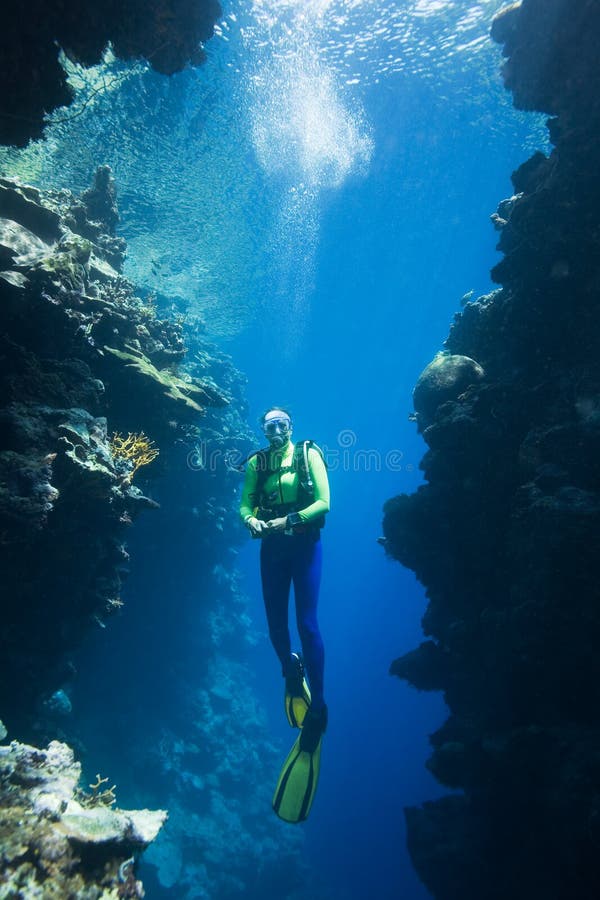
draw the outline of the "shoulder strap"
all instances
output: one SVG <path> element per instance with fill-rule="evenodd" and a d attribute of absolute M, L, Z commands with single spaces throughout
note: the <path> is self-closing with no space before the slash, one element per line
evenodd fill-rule
<path fill-rule="evenodd" d="M 315 441 L 311 439 L 307 439 L 298 442 L 295 446 L 295 460 L 297 460 L 301 466 L 304 462 L 308 466 L 308 451 L 312 448 L 318 452 L 326 468 L 327 468 L 327 463 L 323 451 Z"/>
<path fill-rule="evenodd" d="M 311 439 L 306 439 L 298 442 L 295 446 L 293 463 L 295 470 L 299 473 L 300 490 L 309 497 L 314 496 L 314 486 L 309 467 L 308 453 L 310 448 L 315 448 L 320 455 L 325 465 L 327 466 L 322 449 Z"/>
<path fill-rule="evenodd" d="M 316 450 L 319 454 L 324 464 L 325 468 L 328 468 L 327 462 L 323 451 L 317 443 L 313 440 L 306 441 L 310 447 Z"/>

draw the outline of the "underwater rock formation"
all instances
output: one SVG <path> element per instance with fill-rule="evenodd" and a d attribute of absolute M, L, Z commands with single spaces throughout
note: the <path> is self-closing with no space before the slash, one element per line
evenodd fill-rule
<path fill-rule="evenodd" d="M 59 59 L 60 48 L 73 61 L 88 66 L 98 63 L 109 41 L 118 57 L 128 60 L 144 57 L 157 72 L 169 74 L 179 71 L 188 64 L 197 65 L 204 59 L 201 43 L 212 37 L 214 24 L 222 11 L 217 0 L 83 0 L 30 0 L 24 15 L 23 5 L 15 0 L 8 0 L 3 4 L 0 34 L 0 143 L 21 146 L 42 135 L 45 113 L 71 102 L 72 95 Z"/>
<path fill-rule="evenodd" d="M 485 374 L 482 367 L 472 359 L 461 355 L 445 353 L 438 353 L 432 362 L 428 365 L 419 378 L 413 392 L 413 401 L 416 419 L 420 431 L 424 430 L 433 420 L 439 406 L 446 401 L 455 400 L 471 385 L 481 380 Z"/>
<path fill-rule="evenodd" d="M 442 784 L 461 792 L 407 811 L 409 852 L 422 879 L 437 900 L 564 900 L 599 896 L 598 851 L 600 844 L 600 723 L 600 594 L 597 571 L 600 537 L 600 326 L 597 307 L 600 278 L 600 100 L 597 48 L 600 37 L 600 5 L 592 0 L 522 0 L 496 17 L 492 35 L 505 45 L 504 79 L 519 107 L 552 114 L 548 127 L 554 148 L 549 157 L 537 152 L 513 174 L 514 196 L 502 202 L 493 218 L 504 256 L 491 275 L 502 288 L 469 304 L 457 315 L 445 345 L 448 354 L 471 358 L 484 372 L 458 395 L 433 404 L 421 429 L 429 448 L 421 464 L 427 482 L 414 495 L 394 497 L 385 506 L 386 551 L 418 574 L 430 602 L 422 622 L 429 641 L 392 664 L 392 672 L 424 690 L 444 690 L 451 717 L 431 738 L 434 751 L 427 765 Z"/>
<path fill-rule="evenodd" d="M 0 746 L 0 893 L 3 897 L 44 897 L 135 898 L 144 896 L 142 883 L 135 876 L 135 857 L 156 837 L 166 818 L 166 812 L 146 810 L 126 811 L 114 807 L 113 791 L 88 793 L 78 788 L 82 768 L 74 761 L 72 749 L 54 740 L 45 751 L 15 741 L 7 746 Z"/>
<path fill-rule="evenodd" d="M 20 733 L 38 709 L 68 683 L 73 673 L 66 656 L 91 626 L 96 627 L 121 606 L 120 589 L 129 556 L 123 542 L 126 529 L 141 510 L 158 505 L 132 483 L 133 462 L 112 451 L 111 432 L 144 433 L 154 441 L 163 455 L 194 426 L 208 406 L 227 407 L 228 395 L 210 377 L 200 378 L 178 371 L 185 353 L 180 323 L 158 318 L 151 298 L 141 299 L 119 271 L 124 255 L 124 241 L 114 236 L 115 214 L 114 185 L 105 167 L 99 168 L 93 189 L 77 199 L 68 191 L 46 192 L 0 178 L 0 422 L 3 438 L 0 454 L 0 561 L 4 583 L 3 626 L 0 641 L 0 710 L 11 731 Z"/>

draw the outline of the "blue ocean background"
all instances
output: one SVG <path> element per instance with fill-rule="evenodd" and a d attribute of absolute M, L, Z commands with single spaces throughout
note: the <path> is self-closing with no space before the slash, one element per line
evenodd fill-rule
<path fill-rule="evenodd" d="M 304 831 L 303 855 L 325 895 L 345 900 L 420 900 L 428 895 L 413 872 L 405 846 L 402 808 L 439 796 L 443 791 L 425 769 L 429 736 L 447 715 L 441 696 L 418 693 L 387 674 L 391 660 L 419 644 L 426 597 L 413 575 L 387 560 L 379 543 L 383 503 L 394 494 L 414 491 L 422 480 L 418 464 L 425 448 L 409 418 L 415 379 L 441 347 L 464 294 L 492 291 L 489 271 L 499 257 L 490 215 L 511 192 L 510 173 L 534 150 L 546 146 L 542 120 L 513 110 L 498 73 L 502 57 L 487 35 L 498 1 L 396 0 L 379 4 L 357 0 L 225 0 L 217 36 L 206 45 L 207 64 L 166 80 L 141 63 L 131 67 L 111 57 L 90 72 L 69 66 L 79 115 L 55 113 L 47 142 L 19 155 L 22 176 L 45 186 L 85 188 L 97 163 L 110 163 L 118 187 L 122 235 L 128 240 L 127 276 L 205 321 L 207 334 L 247 376 L 248 416 L 261 446 L 257 420 L 264 408 L 276 402 L 292 409 L 296 438 L 312 438 L 328 451 L 333 505 L 323 537 L 325 554 L 319 618 L 326 648 L 326 696 L 330 711 L 318 794 Z M 257 545 L 249 541 L 236 556 L 257 641 L 247 653 L 255 677 L 251 687 L 264 707 L 274 740 L 286 752 L 292 736 L 283 716 L 281 677 L 266 634 L 258 576 Z M 155 634 L 138 634 L 132 647 L 127 615 L 147 586 L 134 552 L 123 615 L 107 634 L 80 654 L 81 695 L 99 693 L 95 664 L 109 652 L 116 663 L 101 687 L 109 692 L 127 670 L 138 679 L 158 643 Z M 178 699 L 160 696 L 160 665 L 137 689 L 156 692 L 156 711 Z M 178 537 L 165 533 L 162 551 L 168 565 L 169 543 Z M 127 781 L 121 784 L 120 800 L 127 803 Z M 156 883 L 147 896 L 161 896 Z"/>

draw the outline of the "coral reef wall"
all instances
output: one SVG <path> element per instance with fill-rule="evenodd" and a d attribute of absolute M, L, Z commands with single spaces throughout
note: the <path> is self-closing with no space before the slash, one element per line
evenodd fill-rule
<path fill-rule="evenodd" d="M 60 49 L 74 62 L 89 66 L 99 61 L 109 41 L 118 57 L 128 60 L 145 57 L 156 71 L 167 75 L 179 71 L 188 63 L 199 64 L 203 58 L 201 44 L 213 35 L 213 26 L 221 11 L 217 0 L 78 0 L 30 0 L 24 16 L 23 5 L 16 0 L 8 0 L 3 4 L 0 34 L 0 143 L 24 146 L 29 139 L 41 137 L 45 113 L 71 102 L 72 95 L 58 57 Z"/>
<path fill-rule="evenodd" d="M 600 5 L 592 0 L 523 0 L 508 7 L 495 18 L 491 34 L 504 48 L 503 76 L 518 108 L 549 113 L 550 157 L 538 152 L 513 174 L 514 196 L 502 202 L 492 217 L 504 256 L 491 275 L 502 288 L 467 305 L 456 317 L 444 349 L 420 377 L 414 396 L 417 424 L 429 448 L 421 464 L 427 481 L 415 494 L 395 497 L 385 505 L 386 551 L 418 574 L 430 598 L 423 625 L 430 640 L 393 663 L 391 672 L 424 690 L 443 690 L 452 714 L 431 739 L 434 751 L 427 765 L 442 783 L 459 792 L 407 812 L 410 853 L 422 880 L 438 900 L 594 898 L 600 894 L 600 754 L 600 593 L 597 572 L 600 544 L 600 174 L 600 72 L 597 49 L 600 38 Z"/>
<path fill-rule="evenodd" d="M 0 707 L 9 732 L 29 735 L 28 726 L 42 703 L 62 702 L 54 696 L 70 673 L 68 654 L 91 626 L 97 627 L 121 607 L 120 588 L 128 557 L 123 541 L 128 527 L 141 509 L 157 505 L 132 484 L 133 462 L 115 452 L 111 431 L 147 435 L 161 451 L 163 468 L 171 448 L 194 430 L 207 406 L 227 407 L 229 395 L 211 379 L 175 374 L 185 355 L 180 323 L 158 318 L 150 301 L 136 296 L 132 285 L 118 273 L 124 256 L 124 241 L 113 234 L 117 216 L 114 186 L 108 169 L 99 168 L 93 187 L 78 199 L 68 192 L 45 192 L 0 179 L 0 418 L 3 438 L 0 453 L 0 561 L 4 585 L 3 620 L 0 655 Z"/>

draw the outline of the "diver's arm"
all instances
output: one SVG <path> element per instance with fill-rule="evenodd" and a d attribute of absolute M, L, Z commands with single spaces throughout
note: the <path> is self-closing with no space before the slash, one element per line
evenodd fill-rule
<path fill-rule="evenodd" d="M 255 505 L 253 497 L 256 491 L 257 480 L 256 457 L 252 457 L 248 462 L 246 468 L 244 485 L 242 495 L 239 512 L 244 524 L 249 517 L 254 516 L 254 511 Z"/>
<path fill-rule="evenodd" d="M 310 475 L 314 485 L 314 501 L 308 506 L 298 512 L 300 517 L 303 522 L 308 522 L 328 512 L 330 508 L 330 491 L 326 467 L 320 453 L 311 446 L 308 450 L 308 459 Z"/>
<path fill-rule="evenodd" d="M 243 522 L 252 534 L 259 535 L 266 529 L 266 524 L 254 516 L 255 500 L 254 501 L 258 477 L 256 463 L 256 457 L 252 457 L 248 462 L 240 507 L 240 516 Z"/>

